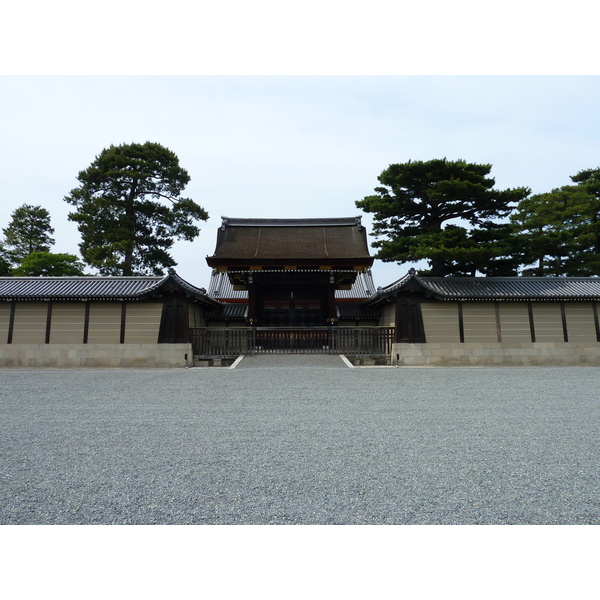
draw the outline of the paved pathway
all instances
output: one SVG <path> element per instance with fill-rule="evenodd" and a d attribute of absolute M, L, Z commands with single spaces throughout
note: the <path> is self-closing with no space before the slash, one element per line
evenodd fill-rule
<path fill-rule="evenodd" d="M 322 369 L 341 368 L 348 368 L 348 364 L 338 355 L 316 354 L 259 354 L 255 355 L 245 355 L 235 368 L 263 368 L 267 369 L 280 368 L 312 368 Z"/>

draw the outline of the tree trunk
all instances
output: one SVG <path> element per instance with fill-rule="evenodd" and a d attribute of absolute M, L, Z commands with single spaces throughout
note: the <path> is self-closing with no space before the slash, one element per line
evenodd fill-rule
<path fill-rule="evenodd" d="M 544 268 L 543 257 L 540 257 L 538 261 L 537 276 L 539 277 L 543 277 L 544 275 Z"/>
<path fill-rule="evenodd" d="M 133 256 L 135 241 L 136 225 L 135 202 L 135 197 L 137 185 L 137 180 L 133 180 L 126 206 L 125 217 L 125 221 L 129 234 L 129 240 L 124 254 L 123 271 L 123 276 L 129 276 L 133 275 L 133 269 L 132 265 L 133 261 Z"/>
<path fill-rule="evenodd" d="M 431 264 L 431 275 L 434 277 L 443 277 L 446 275 L 445 262 L 444 258 L 432 258 L 430 262 Z"/>

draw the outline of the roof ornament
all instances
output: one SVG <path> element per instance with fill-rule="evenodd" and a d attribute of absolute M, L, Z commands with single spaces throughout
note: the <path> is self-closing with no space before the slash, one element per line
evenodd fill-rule
<path fill-rule="evenodd" d="M 408 272 L 410 276 L 415 276 L 416 274 L 416 269 L 414 268 L 410 268 Z"/>

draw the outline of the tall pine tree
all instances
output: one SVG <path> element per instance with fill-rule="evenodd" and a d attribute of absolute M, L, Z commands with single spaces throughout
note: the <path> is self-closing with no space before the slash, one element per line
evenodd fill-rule
<path fill-rule="evenodd" d="M 494 190 L 495 180 L 490 177 L 491 165 L 470 163 L 463 160 L 449 161 L 445 158 L 426 161 L 411 161 L 401 164 L 392 164 L 379 175 L 378 179 L 382 186 L 374 188 L 376 193 L 356 202 L 357 207 L 374 214 L 373 234 L 380 239 L 372 243 L 378 250 L 376 257 L 384 261 L 403 263 L 427 259 L 431 268 L 430 275 L 439 276 L 473 273 L 496 261 L 503 275 L 507 269 L 514 272 L 515 265 L 511 265 L 504 248 L 497 245 L 508 233 L 507 229 L 498 228 L 494 220 L 508 215 L 514 205 L 529 194 L 529 188 Z M 461 223 L 474 228 L 468 231 Z M 477 229 L 485 233 L 475 236 Z M 487 274 L 497 274 L 492 270 Z"/>
<path fill-rule="evenodd" d="M 598 242 L 598 217 L 600 201 L 590 194 L 584 186 L 564 186 L 545 193 L 533 195 L 520 202 L 517 208 L 510 218 L 517 231 L 515 247 L 519 247 L 523 252 L 522 262 L 526 267 L 522 273 L 529 276 L 585 276 L 598 274 L 600 270 L 600 254 L 596 249 Z"/>
<path fill-rule="evenodd" d="M 27 256 L 33 252 L 48 252 L 55 241 L 51 236 L 55 231 L 51 226 L 49 212 L 41 206 L 36 206 L 24 204 L 13 211 L 10 222 L 7 227 L 3 229 L 6 256 L 12 264 L 17 265 Z"/>
<path fill-rule="evenodd" d="M 84 261 L 105 275 L 162 274 L 165 267 L 175 266 L 176 262 L 168 252 L 176 239 L 193 240 L 200 232 L 195 222 L 209 218 L 206 211 L 190 199 L 181 197 L 181 193 L 190 180 L 187 171 L 180 167 L 178 157 L 171 151 L 157 143 L 146 142 L 145 144 L 125 144 L 104 149 L 86 170 L 80 172 L 77 178 L 81 185 L 73 190 L 64 199 L 77 210 L 69 214 L 69 219 L 77 223 L 83 240 L 79 246 Z"/>

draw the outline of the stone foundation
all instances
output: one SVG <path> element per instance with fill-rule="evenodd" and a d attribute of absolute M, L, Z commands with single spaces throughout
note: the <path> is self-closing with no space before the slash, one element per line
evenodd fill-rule
<path fill-rule="evenodd" d="M 192 344 L 183 343 L 181 344 L 9 344 L 0 346 L 0 367 L 27 368 L 125 368 L 129 367 L 142 368 L 184 367 L 192 365 Z"/>
<path fill-rule="evenodd" d="M 392 365 L 403 366 L 491 366 L 542 366 L 589 365 L 600 366 L 600 343 L 586 342 L 524 342 L 522 343 L 433 343 L 417 344 L 397 343 L 392 346 Z"/>

